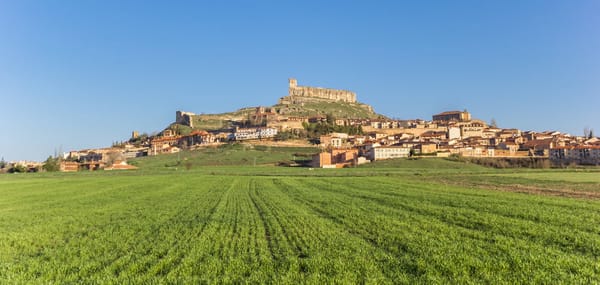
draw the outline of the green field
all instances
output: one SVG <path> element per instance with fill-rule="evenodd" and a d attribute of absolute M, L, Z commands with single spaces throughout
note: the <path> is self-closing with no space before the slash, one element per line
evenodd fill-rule
<path fill-rule="evenodd" d="M 263 149 L 239 150 L 230 152 L 240 163 L 224 158 L 216 165 L 210 153 L 189 153 L 136 160 L 141 170 L 120 172 L 44 173 L 40 174 L 0 175 L 0 284 L 38 283 L 272 283 L 283 284 L 310 283 L 441 284 L 489 283 L 493 284 L 542 283 L 588 284 L 600 282 L 600 201 L 594 196 L 600 189 L 597 170 L 582 172 L 567 170 L 496 170 L 473 165 L 434 159 L 389 161 L 350 169 L 318 169 L 273 167 L 272 162 L 290 158 L 300 150 Z M 259 155 L 273 152 L 280 156 L 271 160 Z M 181 167 L 179 161 L 192 161 L 192 167 Z"/>

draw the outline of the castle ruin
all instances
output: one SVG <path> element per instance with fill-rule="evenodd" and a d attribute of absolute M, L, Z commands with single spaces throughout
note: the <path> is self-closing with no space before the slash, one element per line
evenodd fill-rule
<path fill-rule="evenodd" d="M 176 111 L 176 120 L 175 122 L 182 125 L 186 125 L 192 127 L 193 129 L 193 116 L 195 116 L 195 114 L 190 112 L 178 111 Z"/>
<path fill-rule="evenodd" d="M 298 86 L 295 78 L 289 78 L 289 91 L 288 96 L 284 97 L 279 100 L 279 104 L 295 104 L 313 101 L 322 100 L 336 102 L 356 103 L 356 94 L 350 91 L 325 88 L 318 87 Z"/>

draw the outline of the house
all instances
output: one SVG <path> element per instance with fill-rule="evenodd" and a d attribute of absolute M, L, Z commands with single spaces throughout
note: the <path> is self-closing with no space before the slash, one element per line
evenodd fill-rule
<path fill-rule="evenodd" d="M 415 148 L 418 153 L 421 154 L 432 154 L 437 152 L 437 144 L 435 143 L 421 143 Z"/>
<path fill-rule="evenodd" d="M 453 126 L 449 126 L 451 127 L 448 127 L 447 136 L 447 138 L 451 140 L 454 139 L 461 139 L 461 132 L 460 127 Z"/>
<path fill-rule="evenodd" d="M 259 127 L 257 128 L 236 128 L 235 132 L 230 135 L 228 139 L 238 141 L 245 140 L 259 139 L 272 138 L 276 136 L 279 131 L 275 128 L 263 127 Z"/>
<path fill-rule="evenodd" d="M 537 139 L 529 141 L 526 142 L 522 144 L 520 149 L 529 151 L 532 156 L 547 156 L 549 155 L 549 151 L 550 149 L 555 147 L 555 143 L 553 138 L 546 138 L 544 139 Z"/>
<path fill-rule="evenodd" d="M 374 147 L 368 150 L 367 155 L 367 159 L 373 161 L 405 157 L 409 157 L 410 153 L 410 148 L 406 147 L 396 146 L 377 146 L 379 147 Z"/>
<path fill-rule="evenodd" d="M 181 147 L 190 147 L 196 145 L 201 145 L 210 144 L 218 142 L 218 140 L 216 136 L 208 132 L 199 130 L 192 131 L 189 135 L 181 137 L 178 144 Z"/>
<path fill-rule="evenodd" d="M 357 165 L 359 162 L 358 149 L 333 149 L 329 151 L 320 153 L 313 156 L 312 166 L 319 168 L 340 168 Z"/>
<path fill-rule="evenodd" d="M 63 172 L 75 172 L 79 170 L 79 163 L 74 161 L 61 161 L 59 168 L 60 171 Z"/>
<path fill-rule="evenodd" d="M 442 140 L 446 139 L 447 135 L 447 133 L 443 131 L 429 131 L 422 133 L 420 136 L 420 138 L 426 141 L 437 140 Z"/>
<path fill-rule="evenodd" d="M 554 147 L 549 150 L 549 157 L 550 161 L 554 164 L 567 164 L 574 163 L 578 164 L 595 165 L 600 165 L 600 146 L 586 145 L 579 145 L 581 146 L 559 147 Z"/>
<path fill-rule="evenodd" d="M 479 146 L 464 146 L 455 149 L 454 153 L 457 153 L 463 156 L 476 157 L 488 156 L 487 155 L 487 148 Z"/>
<path fill-rule="evenodd" d="M 460 112 L 462 111 L 449 111 L 437 114 L 432 116 L 432 120 L 435 121 L 443 121 L 447 122 L 452 121 L 470 121 L 471 119 L 471 114 L 465 110 L 466 111 Z"/>
<path fill-rule="evenodd" d="M 335 164 L 333 163 L 331 158 L 332 156 L 330 152 L 322 152 L 313 156 L 312 163 L 311 165 L 316 168 L 335 168 Z"/>
<path fill-rule="evenodd" d="M 498 148 L 504 150 L 508 150 L 510 154 L 514 154 L 518 151 L 520 147 L 518 143 L 513 142 L 505 141 L 507 142 L 502 142 L 498 144 Z"/>
<path fill-rule="evenodd" d="M 502 129 L 497 135 L 498 137 L 503 138 L 513 138 L 520 137 L 521 135 L 521 131 L 517 129 Z"/>
<path fill-rule="evenodd" d="M 109 167 L 106 167 L 103 169 L 108 170 L 131 170 L 138 169 L 136 166 L 130 165 L 125 162 L 127 161 L 117 161 L 114 163 Z"/>
<path fill-rule="evenodd" d="M 464 124 L 460 126 L 461 132 L 461 136 L 464 140 L 464 138 L 473 137 L 482 137 L 483 135 L 483 131 L 485 127 L 485 125 L 479 122 L 472 122 L 468 124 Z"/>
<path fill-rule="evenodd" d="M 482 131 L 482 135 L 481 136 L 485 138 L 496 138 L 498 133 L 499 133 L 503 130 L 497 128 L 489 127 L 487 128 L 486 128 Z"/>
<path fill-rule="evenodd" d="M 330 135 L 324 135 L 320 137 L 320 146 L 323 148 L 331 147 L 336 148 L 338 148 L 342 146 L 342 138 Z"/>

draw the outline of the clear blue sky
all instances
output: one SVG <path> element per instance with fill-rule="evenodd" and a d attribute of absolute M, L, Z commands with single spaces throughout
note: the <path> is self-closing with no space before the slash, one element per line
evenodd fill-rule
<path fill-rule="evenodd" d="M 600 131 L 600 1 L 563 0 L 467 1 L 106 1 L 20 1 L 0 1 L 0 155 L 7 160 L 43 160 L 56 151 L 108 146 L 114 141 L 128 139 L 132 130 L 147 132 L 160 131 L 175 119 L 175 110 L 210 113 L 231 111 L 246 106 L 271 105 L 287 93 L 287 77 L 296 77 L 300 84 L 354 90 L 360 101 L 373 105 L 377 112 L 396 118 L 406 119 L 419 118 L 430 119 L 432 114 L 453 109 L 468 109 L 474 117 L 487 121 L 495 118 L 499 126 L 541 131 L 554 130 L 581 135 L 585 126 Z"/>

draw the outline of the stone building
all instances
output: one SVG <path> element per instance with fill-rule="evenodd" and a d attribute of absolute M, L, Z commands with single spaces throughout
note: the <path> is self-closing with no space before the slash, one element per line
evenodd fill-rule
<path fill-rule="evenodd" d="M 332 101 L 335 102 L 339 102 L 356 103 L 356 93 L 346 90 L 341 90 L 317 87 L 301 86 L 297 86 L 297 80 L 293 78 L 289 78 L 289 89 L 288 96 L 284 97 L 279 100 L 279 104 L 298 104 L 311 101 L 311 99 Z"/>
<path fill-rule="evenodd" d="M 549 149 L 549 155 L 550 161 L 554 164 L 567 164 L 574 163 L 579 164 L 596 165 L 600 165 L 600 146 L 582 145 L 578 146 L 557 147 Z"/>
<path fill-rule="evenodd" d="M 195 116 L 195 114 L 190 112 L 178 111 L 176 111 L 176 120 L 175 122 L 182 125 L 186 125 L 192 127 L 193 129 L 193 116 Z"/>
<path fill-rule="evenodd" d="M 462 122 L 471 120 L 471 114 L 465 110 L 466 111 L 449 111 L 438 114 L 432 116 L 433 121 L 440 121 L 444 122 L 457 121 Z"/>

